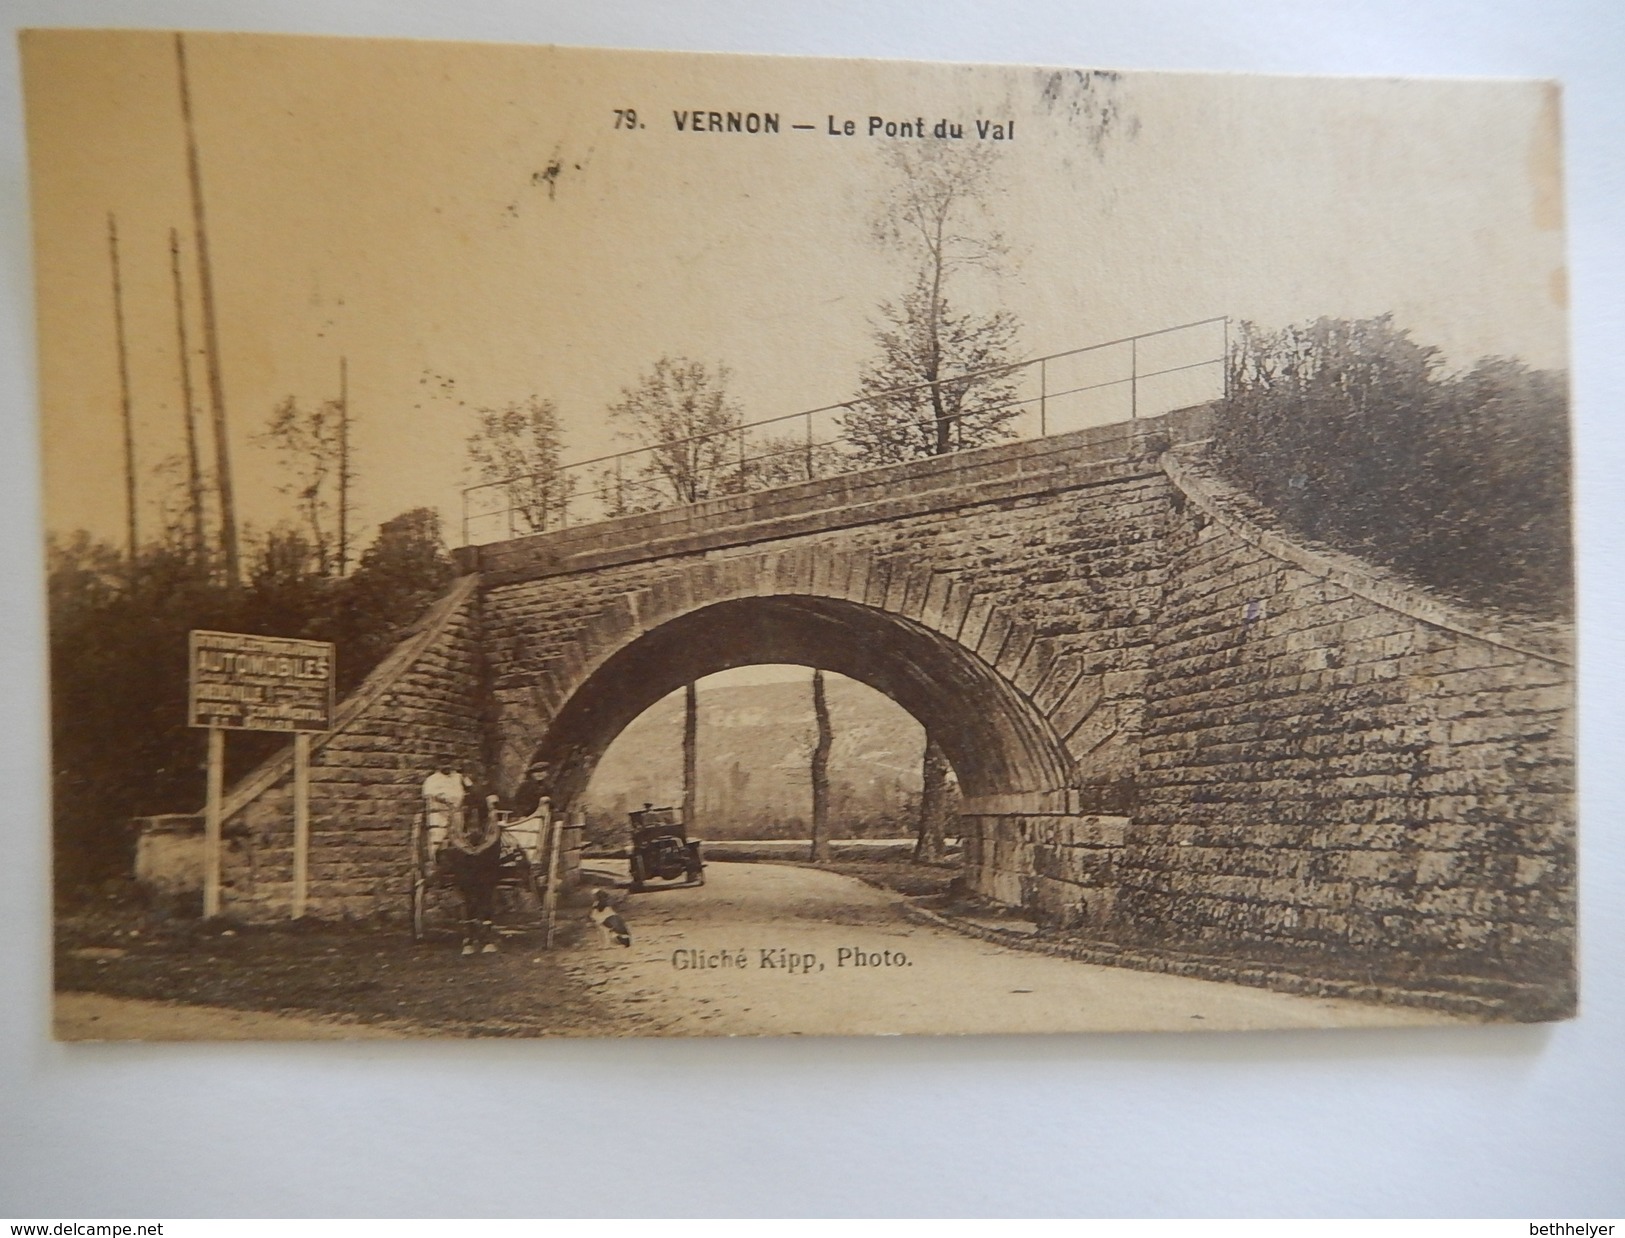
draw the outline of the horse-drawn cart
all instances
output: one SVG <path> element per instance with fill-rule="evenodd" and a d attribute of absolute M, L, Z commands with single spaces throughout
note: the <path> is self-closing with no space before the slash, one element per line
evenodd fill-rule
<path fill-rule="evenodd" d="M 539 925 L 549 918 L 553 901 L 549 896 L 550 874 L 558 868 L 555 841 L 548 814 L 544 812 L 514 821 L 507 812 L 497 810 L 493 813 L 499 834 L 496 885 L 497 899 L 510 912 L 529 913 Z M 410 920 L 414 939 L 422 941 L 441 914 L 440 902 L 458 897 L 452 868 L 443 860 L 448 848 L 431 846 L 425 810 L 413 817 L 410 841 Z M 451 817 L 449 833 L 459 832 L 461 814 L 472 810 L 464 807 L 447 810 Z"/>

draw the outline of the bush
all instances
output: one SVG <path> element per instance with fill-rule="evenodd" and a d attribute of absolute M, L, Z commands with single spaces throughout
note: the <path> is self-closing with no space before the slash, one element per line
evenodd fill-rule
<path fill-rule="evenodd" d="M 48 547 L 54 839 L 57 883 L 64 894 L 129 871 L 134 846 L 127 826 L 132 817 L 198 809 L 204 797 L 205 732 L 187 726 L 188 632 L 196 628 L 334 641 L 341 695 L 355 686 L 385 657 L 405 628 L 443 591 L 452 574 L 434 512 L 420 509 L 387 522 L 351 577 L 322 575 L 317 558 L 296 531 L 276 530 L 259 545 L 247 585 L 234 591 L 213 580 L 188 554 L 168 545 L 148 546 L 128 565 L 115 550 L 81 532 Z M 227 785 L 285 745 L 287 735 L 242 732 L 227 744 Z"/>
<path fill-rule="evenodd" d="M 1569 619 L 1573 609 L 1566 373 L 1534 370 L 1512 359 L 1486 358 L 1464 373 L 1443 375 L 1437 349 L 1416 343 L 1386 316 L 1358 321 L 1326 319 L 1269 333 L 1245 322 L 1229 361 L 1229 391 L 1216 420 L 1214 455 L 1221 472 L 1277 514 L 1289 530 L 1387 566 L 1469 605 L 1545 619 Z"/>

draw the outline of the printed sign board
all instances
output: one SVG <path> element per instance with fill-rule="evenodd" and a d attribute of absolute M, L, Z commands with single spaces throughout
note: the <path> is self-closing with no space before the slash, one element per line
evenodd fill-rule
<path fill-rule="evenodd" d="M 262 731 L 325 731 L 331 729 L 335 694 L 334 647 L 331 643 L 268 636 L 193 630 L 190 634 L 189 726 Z"/>

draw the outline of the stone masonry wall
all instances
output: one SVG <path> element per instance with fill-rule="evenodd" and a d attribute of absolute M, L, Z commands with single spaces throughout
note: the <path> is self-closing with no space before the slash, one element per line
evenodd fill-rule
<path fill-rule="evenodd" d="M 1057 812 L 965 817 L 966 864 L 975 889 L 1125 960 L 1219 978 L 1246 966 L 1253 977 L 1294 975 L 1358 981 L 1392 993 L 1443 990 L 1518 1017 L 1550 1017 L 1571 1011 L 1575 907 L 1571 658 L 1561 633 L 1499 631 L 1343 556 L 1298 547 L 1267 529 L 1262 513 L 1198 468 L 1170 456 L 1164 462 L 1175 482 L 1163 540 L 1169 556 L 1145 692 L 1133 809 L 1128 816 Z"/>
<path fill-rule="evenodd" d="M 960 821 L 966 866 L 977 891 L 1000 903 L 1029 909 L 1035 920 L 1049 928 L 1082 931 L 1093 937 L 1111 937 L 1116 926 L 1114 913 L 1121 860 L 1131 818 L 1119 815 L 1090 815 L 1059 813 L 962 816 Z"/>
<path fill-rule="evenodd" d="M 1293 549 L 1241 512 L 1242 501 L 1199 471 L 1174 467 L 1185 500 L 1166 530 L 1171 561 L 1147 696 L 1137 811 L 1114 869 L 1118 891 L 1112 928 L 1117 939 L 1257 958 L 1309 959 L 1395 978 L 1452 976 L 1543 987 L 1558 1013 L 1573 999 L 1563 982 L 1571 966 L 1575 907 L 1573 792 L 1572 673 L 1561 640 L 1482 631 L 1476 635 L 1439 605 L 1407 597 L 1345 561 Z"/>
<path fill-rule="evenodd" d="M 322 919 L 406 913 L 409 870 L 409 830 L 420 805 L 420 782 L 442 756 L 464 769 L 480 768 L 484 719 L 477 580 L 465 576 L 434 606 L 365 682 L 341 704 L 335 730 L 313 741 L 310 776 L 311 831 L 307 912 Z M 222 877 L 223 913 L 247 921 L 287 917 L 292 898 L 292 746 L 234 787 L 226 800 Z"/>
<path fill-rule="evenodd" d="M 602 661 L 660 624 L 710 603 L 752 595 L 844 598 L 921 625 L 974 656 L 1010 683 L 1060 756 L 1062 775 L 1053 785 L 994 787 L 1004 795 L 1061 792 L 1070 785 L 1108 788 L 1132 775 L 1164 558 L 1160 546 L 1169 485 L 1155 463 L 1165 440 L 1137 425 L 1113 428 L 974 454 L 993 459 L 928 461 L 862 474 L 863 493 L 846 477 L 749 498 L 779 500 L 783 509 L 743 509 L 744 500 L 725 500 L 738 524 L 692 508 L 669 526 L 650 526 L 651 517 L 627 518 L 630 535 L 622 542 L 613 523 L 586 543 L 581 533 L 481 549 L 477 565 L 486 582 L 484 623 L 495 693 L 503 777 L 511 780 L 535 751 L 563 705 Z M 983 703 L 965 699 L 954 707 L 975 712 Z M 940 716 L 931 725 L 952 728 L 957 719 Z"/>

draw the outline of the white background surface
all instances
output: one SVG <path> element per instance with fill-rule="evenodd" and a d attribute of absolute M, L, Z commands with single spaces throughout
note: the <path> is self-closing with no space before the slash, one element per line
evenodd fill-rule
<path fill-rule="evenodd" d="M 1556 1027 L 1245 1035 L 701 1042 L 520 1042 L 279 1046 L 55 1046 L 48 1037 L 47 839 L 44 644 L 24 156 L 14 47 L 0 62 L 0 496 L 11 533 L 0 546 L 0 679 L 5 719 L 0 748 L 0 1217 L 412 1215 L 862 1214 L 1167 1215 L 1497 1215 L 1538 1219 L 1625 1215 L 1625 824 L 1621 824 L 1621 519 L 1625 156 L 1625 11 L 1609 3 L 1116 3 L 748 3 L 743 0 L 271 2 L 0 0 L 8 25 L 120 25 L 551 42 L 590 45 L 1267 72 L 1543 76 L 1565 81 L 1581 564 L 1582 1018 Z"/>

